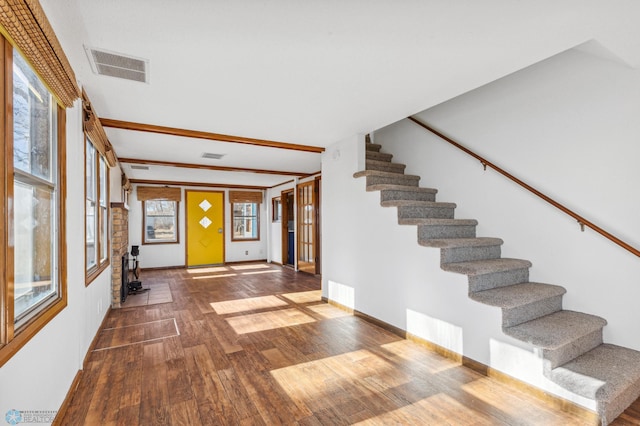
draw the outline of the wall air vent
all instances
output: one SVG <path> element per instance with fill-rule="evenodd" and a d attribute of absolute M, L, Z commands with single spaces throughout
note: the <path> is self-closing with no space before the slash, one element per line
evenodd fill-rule
<path fill-rule="evenodd" d="M 131 165 L 130 167 L 131 169 L 140 170 L 149 170 L 149 166 L 139 165 Z"/>
<path fill-rule="evenodd" d="M 140 58 L 133 57 L 88 46 L 84 46 L 86 52 L 93 72 L 97 74 L 130 80 L 140 82 L 149 83 L 149 60 Z"/>
<path fill-rule="evenodd" d="M 203 153 L 202 156 L 202 158 L 211 159 L 215 159 L 217 160 L 223 158 L 226 154 L 208 153 Z"/>

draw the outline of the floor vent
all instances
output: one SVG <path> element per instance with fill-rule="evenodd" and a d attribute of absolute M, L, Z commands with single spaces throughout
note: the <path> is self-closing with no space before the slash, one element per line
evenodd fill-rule
<path fill-rule="evenodd" d="M 117 53 L 99 49 L 88 46 L 84 46 L 86 52 L 93 71 L 95 74 L 115 77 L 140 82 L 149 83 L 149 60 L 145 59 L 132 57 Z"/>
<path fill-rule="evenodd" d="M 131 165 L 130 167 L 131 169 L 140 170 L 149 170 L 149 166 L 139 165 Z"/>

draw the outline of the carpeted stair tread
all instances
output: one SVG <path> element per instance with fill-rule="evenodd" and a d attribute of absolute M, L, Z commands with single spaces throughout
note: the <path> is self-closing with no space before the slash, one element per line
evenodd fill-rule
<path fill-rule="evenodd" d="M 393 155 L 381 151 L 381 144 L 372 144 L 369 138 L 365 148 L 366 170 L 355 173 L 354 178 L 366 177 L 366 191 L 380 191 L 381 206 L 398 208 L 398 223 L 402 225 L 416 225 L 419 245 L 441 249 L 441 270 L 467 275 L 469 284 L 469 296 L 472 300 L 502 309 L 502 329 L 505 334 L 535 347 L 534 352 L 542 358 L 544 375 L 567 390 L 596 401 L 598 414 L 603 425 L 609 424 L 640 396 L 640 351 L 603 343 L 603 327 L 608 323 L 604 318 L 579 312 L 563 310 L 562 299 L 566 291 L 563 287 L 549 284 L 529 282 L 530 260 L 501 258 L 502 239 L 496 238 L 476 238 L 477 221 L 473 219 L 455 219 L 453 213 L 456 203 L 435 202 L 437 189 L 419 187 L 420 176 L 404 175 L 406 165 L 391 162 Z"/>
<path fill-rule="evenodd" d="M 426 247 L 443 248 L 474 247 L 503 245 L 503 240 L 499 238 L 483 237 L 478 238 L 450 238 L 432 239 L 423 241 L 419 241 L 419 244 Z"/>
<path fill-rule="evenodd" d="M 366 186 L 384 184 L 390 184 L 412 186 L 417 187 L 421 176 L 402 174 L 398 173 L 374 170 L 365 170 L 363 171 L 357 172 L 353 175 L 355 178 L 364 177 L 366 178 Z"/>
<path fill-rule="evenodd" d="M 439 226 L 475 226 L 479 223 L 474 219 L 445 219 L 423 218 L 404 218 L 398 220 L 398 223 L 404 225 L 416 225 Z"/>
<path fill-rule="evenodd" d="M 552 370 L 548 375 L 550 379 L 577 394 L 597 401 L 597 408 L 602 420 L 602 424 L 607 424 L 612 421 L 620 414 L 640 395 L 640 352 L 620 346 L 608 344 L 602 344 L 567 363 Z"/>
<path fill-rule="evenodd" d="M 367 159 L 366 162 L 366 170 L 374 170 L 387 171 L 395 173 L 404 173 L 406 165 L 399 163 L 393 163 L 389 161 L 383 161 Z"/>
<path fill-rule="evenodd" d="M 355 178 L 364 177 L 374 176 L 381 177 L 398 177 L 398 173 L 374 170 L 362 170 L 364 171 L 357 172 L 353 175 Z M 414 179 L 419 180 L 421 176 L 413 175 L 402 175 L 402 177 L 409 179 Z"/>
<path fill-rule="evenodd" d="M 365 158 L 368 160 L 375 160 L 387 162 L 390 162 L 393 156 L 392 154 L 385 153 L 367 150 L 365 153 Z"/>
<path fill-rule="evenodd" d="M 566 293 L 566 289 L 560 286 L 541 283 L 528 282 L 476 292 L 469 295 L 471 299 L 487 305 L 510 309 L 529 304 L 554 297 L 560 296 Z"/>
<path fill-rule="evenodd" d="M 502 258 L 497 259 L 493 259 L 473 261 L 442 264 L 441 268 L 446 271 L 464 274 L 472 276 L 514 270 L 530 268 L 532 265 L 530 261 L 520 259 Z"/>
<path fill-rule="evenodd" d="M 606 320 L 600 317 L 579 312 L 564 310 L 552 314 L 511 327 L 505 328 L 504 331 L 507 335 L 545 349 L 556 349 L 568 344 L 577 339 L 601 329 L 607 324 Z"/>
<path fill-rule="evenodd" d="M 456 203 L 444 202 L 424 201 L 410 200 L 388 200 L 380 203 L 383 207 L 390 207 L 413 206 L 435 207 L 438 208 L 449 208 L 456 209 Z"/>
<path fill-rule="evenodd" d="M 422 187 L 408 186 L 393 184 L 379 184 L 375 185 L 371 185 L 367 186 L 366 190 L 370 192 L 373 191 L 382 191 L 386 190 L 395 191 L 393 190 L 402 191 L 420 192 L 424 193 L 437 194 L 438 190 L 437 189 L 429 188 Z"/>

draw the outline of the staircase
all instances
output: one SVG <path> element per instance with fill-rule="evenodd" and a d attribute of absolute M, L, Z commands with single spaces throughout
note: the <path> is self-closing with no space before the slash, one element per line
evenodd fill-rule
<path fill-rule="evenodd" d="M 367 191 L 380 191 L 381 206 L 397 208 L 399 225 L 417 225 L 418 243 L 423 246 L 439 248 L 441 252 L 441 266 L 443 270 L 468 275 L 469 297 L 475 301 L 502 309 L 502 329 L 505 334 L 539 348 L 542 352 L 544 375 L 571 392 L 596 401 L 597 411 L 603 425 L 609 424 L 640 396 L 640 352 L 622 347 L 603 343 L 603 328 L 607 323 L 605 319 L 585 313 L 563 310 L 562 299 L 566 290 L 560 286 L 529 281 L 529 268 L 533 265 L 528 260 L 501 258 L 502 239 L 496 238 L 476 237 L 476 220 L 454 218 L 455 204 L 435 201 L 437 189 L 418 187 L 420 176 L 404 175 L 405 165 L 393 163 L 391 154 L 380 152 L 381 146 L 367 141 L 366 146 L 366 170 L 354 174 L 355 178 L 365 177 Z"/>

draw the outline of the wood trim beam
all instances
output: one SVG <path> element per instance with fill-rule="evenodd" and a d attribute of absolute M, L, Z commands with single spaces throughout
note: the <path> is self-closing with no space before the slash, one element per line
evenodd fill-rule
<path fill-rule="evenodd" d="M 136 179 L 129 179 L 132 184 L 166 185 L 183 186 L 203 187 L 212 188 L 221 188 L 244 189 L 254 189 L 259 190 L 268 189 L 268 187 L 262 186 L 241 185 L 198 182 L 172 181 L 146 180 Z"/>
<path fill-rule="evenodd" d="M 316 153 L 322 153 L 325 149 L 321 147 L 297 144 L 251 138 L 200 131 L 183 129 L 156 125 L 131 122 L 106 118 L 100 118 L 101 126 L 128 130 L 139 131 L 202 139 L 225 142 L 245 144 L 270 148 L 284 149 Z"/>
<path fill-rule="evenodd" d="M 308 173 L 300 172 L 284 171 L 236 167 L 224 166 L 219 166 L 202 164 L 184 163 L 164 161 L 127 158 L 118 158 L 120 163 L 134 164 L 153 165 L 184 168 L 201 169 L 220 171 L 241 172 L 276 175 L 306 177 L 312 175 Z"/>
<path fill-rule="evenodd" d="M 295 182 L 295 180 L 290 180 L 283 182 L 273 186 L 272 186 L 267 189 L 273 189 L 275 188 L 286 184 Z"/>

